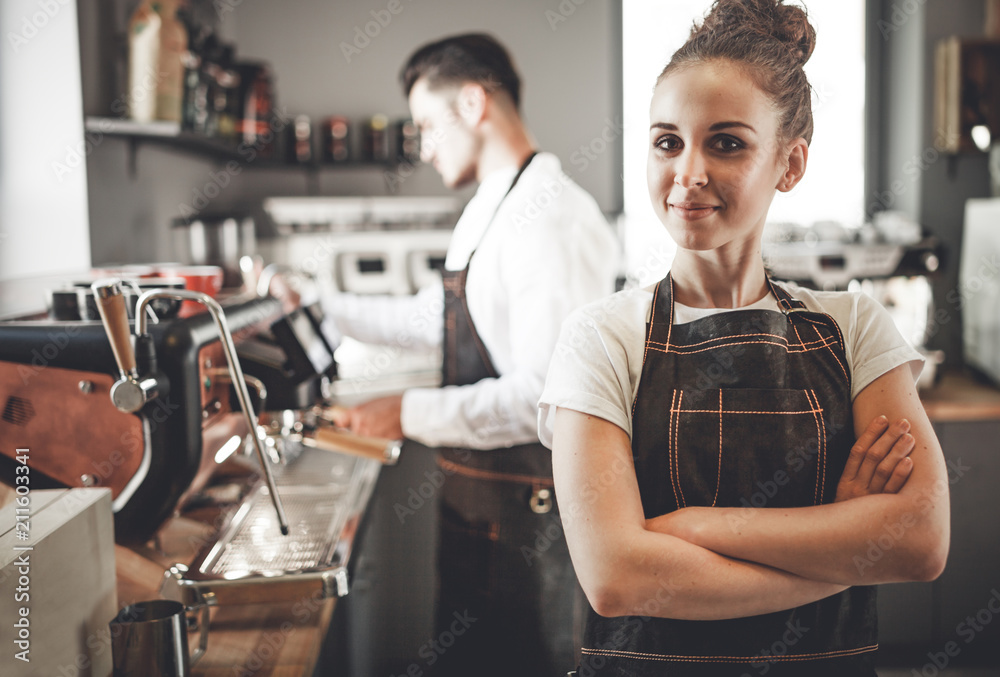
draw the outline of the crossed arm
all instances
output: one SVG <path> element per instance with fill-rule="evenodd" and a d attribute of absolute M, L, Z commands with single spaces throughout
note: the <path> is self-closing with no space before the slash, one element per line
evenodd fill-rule
<path fill-rule="evenodd" d="M 853 405 L 857 439 L 833 504 L 790 509 L 687 508 L 646 521 L 643 513 L 627 434 L 612 423 L 571 410 L 559 409 L 556 413 L 553 458 L 555 478 L 567 540 L 580 583 L 598 614 L 611 616 L 633 614 L 704 620 L 754 615 L 790 608 L 830 596 L 852 585 L 934 579 L 943 568 L 948 549 L 949 513 L 947 475 L 940 447 L 917 397 L 908 368 L 904 365 L 880 377 L 857 396 Z"/>

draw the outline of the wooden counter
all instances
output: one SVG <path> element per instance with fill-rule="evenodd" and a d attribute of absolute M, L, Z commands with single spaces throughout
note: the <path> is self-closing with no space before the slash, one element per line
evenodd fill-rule
<path fill-rule="evenodd" d="M 1000 389 L 975 378 L 967 372 L 957 371 L 950 371 L 943 374 L 939 382 L 932 388 L 920 393 L 921 400 L 931 422 L 987 421 L 1000 419 Z"/>

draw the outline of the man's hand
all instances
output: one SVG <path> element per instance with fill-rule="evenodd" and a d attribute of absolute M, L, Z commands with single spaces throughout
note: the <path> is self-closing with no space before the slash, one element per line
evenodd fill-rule
<path fill-rule="evenodd" d="M 393 395 L 372 400 L 348 409 L 337 408 L 333 413 L 334 423 L 340 427 L 347 428 L 360 435 L 390 439 L 403 439 L 403 433 L 401 427 L 401 407 L 402 395 Z"/>
<path fill-rule="evenodd" d="M 908 480 L 914 464 L 909 457 L 915 446 L 915 439 L 909 434 L 910 424 L 905 418 L 890 424 L 884 415 L 873 420 L 852 448 L 836 492 L 835 503 L 862 496 L 885 493 L 896 494 Z"/>
<path fill-rule="evenodd" d="M 281 273 L 277 273 L 272 278 L 269 285 L 268 292 L 280 301 L 284 313 L 290 314 L 300 306 L 301 301 L 301 297 L 298 292 Z"/>

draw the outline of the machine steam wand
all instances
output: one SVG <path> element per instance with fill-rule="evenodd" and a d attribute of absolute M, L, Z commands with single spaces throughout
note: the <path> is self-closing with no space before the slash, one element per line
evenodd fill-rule
<path fill-rule="evenodd" d="M 155 371 L 152 340 L 146 331 L 146 308 L 151 300 L 158 298 L 195 301 L 205 306 L 213 317 L 226 355 L 230 375 L 245 419 L 251 434 L 283 535 L 287 535 L 289 530 L 284 510 L 262 444 L 245 379 L 223 310 L 215 300 L 206 294 L 187 290 L 156 289 L 147 291 L 139 297 L 136 307 L 136 351 L 131 346 L 128 318 L 119 280 L 104 280 L 93 283 L 92 289 L 122 377 L 111 388 L 111 398 L 117 408 L 128 413 L 134 413 L 157 395 L 158 390 L 155 378 L 141 376 L 137 367 L 136 352 L 141 350 L 150 372 Z"/>

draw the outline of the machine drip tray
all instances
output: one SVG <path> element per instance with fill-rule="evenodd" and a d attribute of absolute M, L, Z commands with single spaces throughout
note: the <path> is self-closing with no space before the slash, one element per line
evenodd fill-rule
<path fill-rule="evenodd" d="M 375 460 L 299 446 L 297 455 L 286 465 L 277 467 L 276 482 L 285 510 L 290 532 L 286 537 L 281 534 L 266 485 L 258 485 L 222 528 L 216 541 L 205 548 L 190 566 L 176 564 L 167 570 L 161 590 L 162 596 L 192 606 L 285 602 L 296 599 L 342 596 L 348 593 L 347 567 L 360 521 L 370 498 L 382 464 Z"/>
<path fill-rule="evenodd" d="M 342 528 L 345 508 L 342 494 L 313 491 L 300 492 L 298 486 L 294 494 L 283 490 L 281 494 L 290 530 L 288 537 L 280 534 L 273 507 L 264 491 L 258 499 L 244 505 L 231 528 L 215 546 L 207 559 L 199 568 L 200 573 L 231 579 L 249 574 L 280 575 L 286 572 L 307 570 L 326 565 L 330 562 L 337 535 Z"/>

